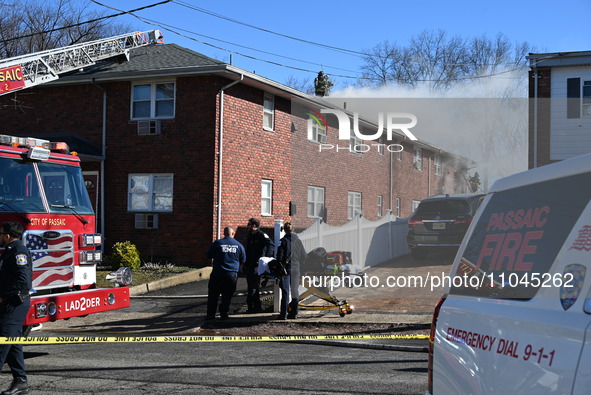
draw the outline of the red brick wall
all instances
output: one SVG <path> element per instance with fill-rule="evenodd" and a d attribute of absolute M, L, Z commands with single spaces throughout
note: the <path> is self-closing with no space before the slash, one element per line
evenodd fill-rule
<path fill-rule="evenodd" d="M 347 217 L 348 191 L 362 192 L 362 209 L 364 217 L 370 220 L 378 220 L 377 205 L 378 195 L 383 196 L 383 215 L 389 208 L 395 213 L 396 197 L 401 197 L 401 216 L 406 217 L 412 213 L 412 200 L 420 200 L 428 196 L 440 193 L 453 193 L 456 186 L 454 168 L 444 161 L 442 169 L 443 176 L 435 176 L 434 172 L 433 161 L 429 162 L 429 157 L 434 154 L 423 148 L 423 164 L 421 172 L 414 167 L 414 148 L 412 144 L 405 142 L 401 161 L 397 160 L 397 153 L 392 153 L 392 207 L 390 207 L 390 156 L 388 150 L 384 149 L 384 155 L 379 154 L 375 141 L 363 141 L 372 149 L 362 154 L 356 154 L 344 149 L 338 151 L 334 149 L 321 151 L 318 143 L 307 141 L 306 121 L 298 118 L 294 121 L 296 125 L 293 137 L 293 194 L 292 199 L 297 205 L 297 214 L 293 219 L 297 229 L 307 228 L 315 220 L 307 217 L 307 186 L 325 187 L 325 206 L 327 210 L 326 220 L 328 224 L 338 226 L 350 221 Z M 326 144 L 346 147 L 348 142 L 337 139 L 338 127 L 330 118 Z"/>
<path fill-rule="evenodd" d="M 105 167 L 105 241 L 107 254 L 115 242 L 129 240 L 136 244 L 144 261 L 168 260 L 176 264 L 202 266 L 207 263 L 203 254 L 213 238 L 209 224 L 213 222 L 215 145 L 217 92 L 228 80 L 215 77 L 177 78 L 176 113 L 175 119 L 162 121 L 162 134 L 155 136 L 137 136 L 137 122 L 130 120 L 131 82 L 103 83 L 99 85 L 107 92 L 107 143 Z M 2 102 L 11 104 L 5 111 L 6 122 L 3 133 L 24 134 L 41 137 L 47 132 L 76 132 L 86 137 L 96 145 L 101 147 L 103 90 L 91 85 L 62 87 L 41 87 L 2 97 Z M 174 173 L 173 213 L 159 213 L 159 228 L 155 230 L 135 229 L 135 213 L 127 211 L 128 177 L 129 173 Z M 97 170 L 97 163 L 82 163 L 83 170 Z"/>
<path fill-rule="evenodd" d="M 144 261 L 167 260 L 178 265 L 203 266 L 207 264 L 204 253 L 217 234 L 217 198 L 218 146 L 220 89 L 232 81 L 214 76 L 176 78 L 176 115 L 174 119 L 162 121 L 162 134 L 154 136 L 137 136 L 137 122 L 130 120 L 131 82 L 100 83 L 108 96 L 107 109 L 107 135 L 105 173 L 105 240 L 108 254 L 114 242 L 128 240 L 136 244 Z M 347 191 L 362 192 L 362 208 L 365 218 L 377 220 L 377 195 L 383 195 L 383 212 L 390 208 L 390 156 L 387 150 L 382 156 L 373 145 L 370 151 L 359 155 L 343 150 L 339 152 L 318 152 L 318 144 L 307 141 L 306 120 L 292 118 L 290 100 L 275 96 L 275 131 L 263 130 L 263 105 L 264 91 L 239 83 L 224 91 L 223 189 L 221 205 L 221 227 L 231 226 L 237 229 L 237 239 L 244 241 L 246 221 L 251 217 L 261 218 L 261 227 L 270 233 L 275 219 L 292 220 L 298 229 L 307 228 L 314 220 L 307 217 L 307 189 L 309 185 L 326 187 L 325 204 L 328 210 L 328 224 L 339 225 L 347 222 Z M 41 87 L 1 97 L 0 104 L 10 104 L 5 110 L 5 133 L 18 133 L 41 137 L 46 132 L 77 132 L 101 147 L 103 92 L 99 87 L 88 84 L 79 86 Z M 135 229 L 135 215 L 127 208 L 128 178 L 130 173 L 174 173 L 173 212 L 159 214 L 159 227 L 155 230 Z M 435 176 L 428 158 L 431 153 L 423 148 L 423 171 L 414 169 L 412 144 L 405 142 L 402 162 L 393 155 L 393 198 L 402 197 L 402 217 L 411 213 L 411 202 L 445 190 L 441 190 L 445 178 Z M 267 217 L 261 217 L 261 179 L 273 180 L 273 214 Z M 343 146 L 349 142 L 337 141 L 335 125 L 330 124 L 327 143 Z M 82 163 L 83 170 L 98 170 L 98 162 Z M 289 201 L 297 204 L 297 216 L 289 217 Z M 444 165 L 444 174 L 453 174 L 453 167 Z"/>
<path fill-rule="evenodd" d="M 271 235 L 275 219 L 288 219 L 288 208 L 291 192 L 290 141 L 291 137 L 290 126 L 290 101 L 275 96 L 275 113 L 274 131 L 263 130 L 263 105 L 264 91 L 239 84 L 228 89 L 224 95 L 224 118 L 222 219 L 221 227 L 232 226 L 237 230 L 237 239 L 244 243 L 246 237 L 245 228 L 249 218 L 254 217 L 260 219 L 262 228 Z M 261 179 L 271 180 L 273 184 L 272 216 L 261 216 Z M 213 224 L 213 234 L 216 235 L 217 219 Z M 217 183 L 215 187 L 217 201 Z"/>

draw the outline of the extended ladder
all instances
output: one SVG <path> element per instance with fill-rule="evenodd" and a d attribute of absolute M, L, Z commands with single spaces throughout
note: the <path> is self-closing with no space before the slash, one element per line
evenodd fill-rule
<path fill-rule="evenodd" d="M 78 44 L 16 57 L 0 60 L 0 95 L 17 90 L 24 89 L 49 82 L 58 79 L 60 74 L 65 73 L 95 64 L 98 61 L 114 57 L 125 56 L 125 60 L 129 60 L 129 50 L 135 48 L 152 44 L 162 44 L 162 33 L 158 30 L 144 32 L 136 32 Z"/>

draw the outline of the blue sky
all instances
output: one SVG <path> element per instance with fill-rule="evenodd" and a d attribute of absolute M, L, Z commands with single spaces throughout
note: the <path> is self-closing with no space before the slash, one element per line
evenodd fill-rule
<path fill-rule="evenodd" d="M 337 87 L 354 83 L 358 72 L 363 62 L 359 55 L 351 52 L 362 52 L 386 40 L 403 46 L 408 44 L 409 39 L 424 30 L 443 30 L 452 35 L 459 35 L 464 38 L 486 35 L 491 38 L 502 32 L 512 42 L 528 42 L 539 52 L 555 52 L 591 50 L 591 36 L 588 31 L 591 0 L 573 0 L 562 2 L 544 0 L 538 1 L 502 0 L 483 2 L 461 0 L 435 1 L 348 1 L 330 2 L 304 1 L 292 2 L 252 0 L 248 2 L 229 1 L 207 2 L 192 0 L 174 0 L 168 3 L 137 12 L 137 16 L 150 19 L 155 26 L 131 16 L 118 17 L 118 21 L 128 23 L 140 30 L 150 30 L 158 27 L 163 31 L 166 43 L 175 43 L 217 59 L 232 63 L 236 66 L 282 83 L 292 77 L 302 80 L 312 80 L 320 69 L 332 75 Z M 161 0 L 97 0 L 102 4 L 120 9 L 128 10 L 156 3 Z M 231 19 L 296 39 L 291 39 L 226 20 Z M 92 8 L 105 10 L 109 15 L 117 11 L 102 7 L 87 0 Z M 343 49 L 347 52 L 303 42 L 308 41 Z M 200 8 L 220 16 L 213 16 L 190 7 Z"/>

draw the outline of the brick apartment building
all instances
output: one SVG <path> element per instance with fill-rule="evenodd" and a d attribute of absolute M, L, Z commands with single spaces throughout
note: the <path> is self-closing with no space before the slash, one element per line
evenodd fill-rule
<path fill-rule="evenodd" d="M 578 52 L 543 53 L 531 54 L 527 57 L 530 61 L 529 82 L 529 144 L 528 167 L 533 168 L 586 153 L 591 152 L 591 51 Z"/>
<path fill-rule="evenodd" d="M 104 234 L 107 254 L 112 243 L 128 240 L 137 245 L 143 261 L 168 261 L 180 265 L 205 266 L 204 252 L 223 227 L 229 225 L 238 229 L 237 239 L 243 239 L 248 218 L 261 217 L 262 228 L 271 229 L 275 219 L 292 220 L 298 229 L 307 228 L 318 216 L 331 225 L 340 225 L 362 212 L 366 218 L 374 221 L 389 210 L 401 217 L 408 216 L 420 199 L 434 194 L 467 192 L 467 161 L 421 142 L 399 139 L 405 150 L 399 153 L 389 153 L 386 145 L 367 152 L 319 152 L 319 144 L 336 142 L 336 129 L 330 121 L 327 129 L 315 128 L 313 139 L 308 139 L 307 120 L 292 116 L 293 102 L 310 109 L 326 106 L 321 100 L 257 75 L 173 44 L 133 49 L 129 62 L 119 64 L 104 62 L 61 78 L 56 82 L 2 96 L 4 124 L 0 133 L 31 136 L 66 141 L 79 153 L 89 192 L 95 203 L 100 231 Z M 376 130 L 376 126 L 362 121 L 359 125 Z"/>

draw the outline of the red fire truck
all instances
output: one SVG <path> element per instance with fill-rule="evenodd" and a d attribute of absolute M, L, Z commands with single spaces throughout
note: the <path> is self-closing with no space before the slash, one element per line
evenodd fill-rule
<path fill-rule="evenodd" d="M 75 153 L 70 153 L 66 143 L 51 143 L 47 140 L 0 135 L 0 223 L 7 221 L 21 222 L 25 229 L 23 240 L 31 252 L 33 260 L 33 286 L 30 311 L 25 321 L 27 325 L 127 307 L 130 305 L 129 288 L 124 286 L 96 290 L 96 264 L 102 260 L 101 246 L 102 236 L 95 232 L 95 216 L 80 169 L 80 161 Z M 123 285 L 128 285 L 130 272 L 121 269 L 118 281 Z"/>
<path fill-rule="evenodd" d="M 96 266 L 102 259 L 102 235 L 96 232 L 95 215 L 85 185 L 80 166 L 80 160 L 75 152 L 70 152 L 66 143 L 4 135 L 0 135 L 0 223 L 11 221 L 20 222 L 25 229 L 23 240 L 31 252 L 33 263 L 33 285 L 30 310 L 24 324 L 28 328 L 35 324 L 123 308 L 131 306 L 128 286 L 131 282 L 131 270 L 123 268 L 109 275 L 108 279 L 117 283 L 116 287 L 100 289 L 96 288 Z M 158 30 L 146 32 L 137 32 L 32 54 L 0 61 L 0 95 L 42 84 L 56 79 L 63 73 L 89 66 L 100 60 L 112 58 L 125 60 L 129 58 L 129 50 L 141 46 L 161 43 L 162 35 Z"/>

